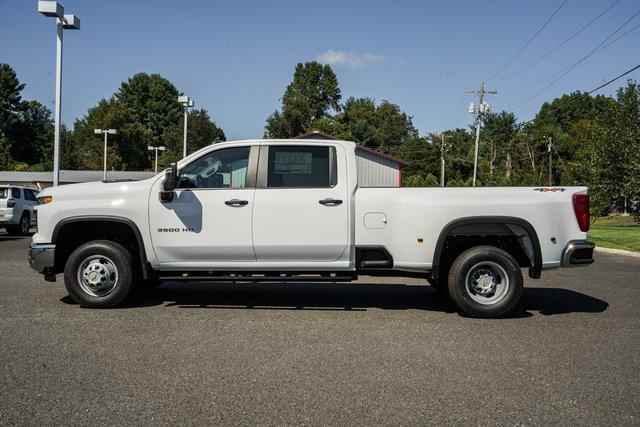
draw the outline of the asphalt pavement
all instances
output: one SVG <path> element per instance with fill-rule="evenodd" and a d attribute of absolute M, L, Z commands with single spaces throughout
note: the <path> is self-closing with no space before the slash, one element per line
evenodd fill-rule
<path fill-rule="evenodd" d="M 420 280 L 365 278 L 354 284 L 232 284 L 166 283 L 153 293 L 140 295 L 123 308 L 110 310 L 82 309 L 68 297 L 60 276 L 57 283 L 48 283 L 27 267 L 26 254 L 29 239 L 0 235 L 0 424 L 270 424 L 539 424 L 640 424 L 640 259 L 597 252 L 595 265 L 583 268 L 544 271 L 542 280 L 527 280 L 521 308 L 509 318 L 484 320 L 461 317 L 446 299 Z"/>

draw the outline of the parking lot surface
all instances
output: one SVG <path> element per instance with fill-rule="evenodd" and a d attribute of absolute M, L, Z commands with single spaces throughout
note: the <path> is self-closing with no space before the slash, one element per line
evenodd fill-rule
<path fill-rule="evenodd" d="M 62 282 L 48 283 L 28 268 L 25 254 L 29 239 L 10 237 L 0 232 L 0 422 L 4 424 L 372 424 L 577 424 L 640 424 L 640 259 L 597 252 L 595 264 L 587 268 L 546 271 L 540 281 L 527 280 L 521 309 L 507 319 L 478 320 L 459 316 L 447 300 L 419 280 L 363 278 L 356 284 L 230 284 L 166 283 L 155 292 L 138 296 L 125 308 L 106 310 L 84 310 L 70 300 Z"/>

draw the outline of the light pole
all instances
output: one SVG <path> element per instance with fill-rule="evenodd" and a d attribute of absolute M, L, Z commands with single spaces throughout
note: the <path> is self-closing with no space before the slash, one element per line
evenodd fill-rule
<path fill-rule="evenodd" d="M 178 102 L 183 106 L 184 110 L 184 125 L 183 148 L 183 158 L 187 156 L 187 128 L 188 112 L 188 108 L 194 107 L 194 101 L 187 96 L 183 95 L 178 96 Z"/>
<path fill-rule="evenodd" d="M 148 151 L 154 151 L 155 153 L 155 163 L 154 170 L 156 174 L 158 170 L 158 151 L 164 151 L 166 147 L 162 146 L 148 146 Z"/>
<path fill-rule="evenodd" d="M 107 179 L 107 149 L 108 135 L 110 134 L 114 135 L 118 132 L 114 129 L 94 129 L 94 133 L 97 134 L 104 134 L 104 165 L 103 180 L 106 181 Z"/>
<path fill-rule="evenodd" d="M 56 63 L 55 105 L 54 122 L 54 149 L 53 172 L 53 185 L 57 186 L 59 182 L 60 137 L 61 119 L 62 69 L 63 30 L 68 29 L 74 30 L 80 29 L 80 19 L 76 16 L 72 14 L 64 14 L 64 7 L 60 4 L 54 1 L 38 1 L 38 12 L 48 17 L 56 17 L 57 36 Z"/>

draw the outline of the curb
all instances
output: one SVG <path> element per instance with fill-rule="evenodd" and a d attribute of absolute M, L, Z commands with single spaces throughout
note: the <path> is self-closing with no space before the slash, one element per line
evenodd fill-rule
<path fill-rule="evenodd" d="M 640 252 L 634 252 L 625 250 L 617 249 L 613 249 L 601 247 L 596 247 L 594 251 L 601 252 L 615 254 L 634 257 L 640 257 Z"/>

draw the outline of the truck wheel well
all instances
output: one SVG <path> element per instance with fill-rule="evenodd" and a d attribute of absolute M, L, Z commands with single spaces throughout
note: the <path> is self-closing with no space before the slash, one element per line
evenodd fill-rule
<path fill-rule="evenodd" d="M 147 262 L 143 243 L 139 232 L 136 226 L 128 220 L 124 219 L 70 219 L 62 222 L 56 226 L 53 234 L 52 243 L 56 244 L 54 265 L 57 273 L 63 272 L 67 260 L 73 251 L 84 243 L 95 240 L 106 240 L 116 242 L 128 250 L 133 258 L 135 266 L 139 266 L 143 277 L 147 278 Z"/>
<path fill-rule="evenodd" d="M 521 267 L 529 267 L 529 276 L 533 278 L 539 278 L 542 264 L 541 250 L 537 234 L 531 225 L 522 219 L 509 217 L 473 217 L 456 220 L 446 226 L 443 230 L 437 242 L 431 273 L 431 277 L 436 280 L 442 276 L 446 276 L 450 266 L 461 253 L 475 246 L 486 245 L 500 248 L 511 254 L 518 262 Z"/>

